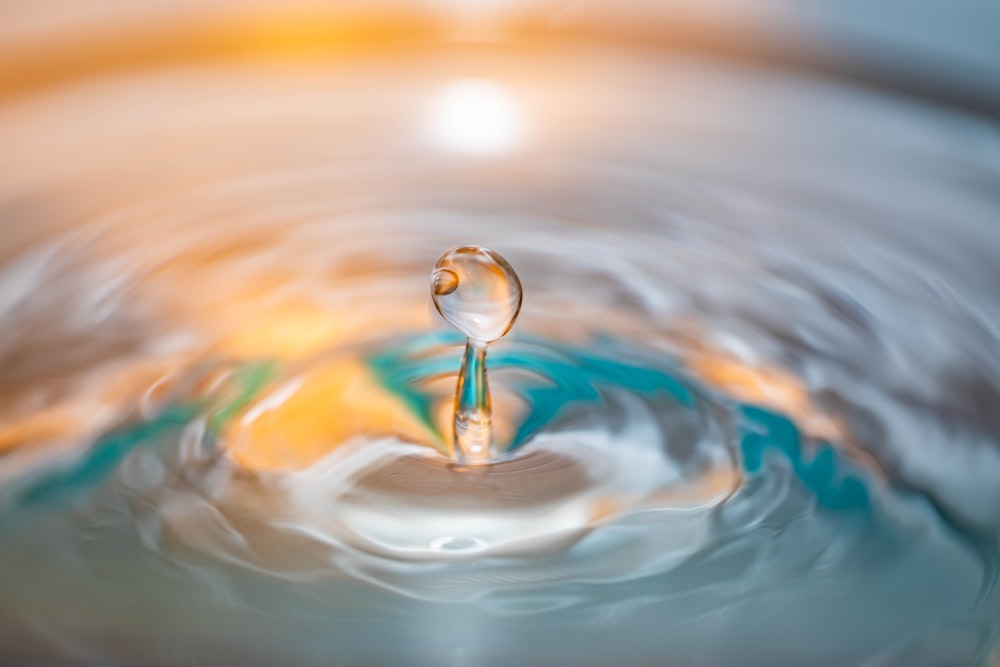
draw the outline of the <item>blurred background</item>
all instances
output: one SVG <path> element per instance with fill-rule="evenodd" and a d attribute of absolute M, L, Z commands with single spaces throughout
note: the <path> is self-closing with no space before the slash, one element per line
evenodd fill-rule
<path fill-rule="evenodd" d="M 997 86 L 989 84 L 1000 61 L 996 37 L 998 20 L 996 4 L 985 0 L 963 0 L 953 3 L 888 1 L 870 2 L 786 2 L 762 0 L 750 3 L 719 0 L 708 2 L 630 3 L 624 10 L 596 2 L 458 1 L 443 0 L 422 2 L 381 2 L 372 4 L 324 2 L 94 3 L 2 3 L 3 86 L 7 94 L 88 73 L 167 65 L 170 61 L 246 56 L 253 53 L 275 55 L 342 49 L 347 46 L 453 42 L 507 44 L 545 37 L 553 39 L 585 38 L 682 51 L 698 51 L 835 72 L 894 89 L 948 100 L 994 114 L 997 109 Z"/>

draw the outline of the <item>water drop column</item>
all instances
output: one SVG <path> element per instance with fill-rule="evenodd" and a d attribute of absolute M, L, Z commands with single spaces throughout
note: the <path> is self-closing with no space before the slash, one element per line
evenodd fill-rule
<path fill-rule="evenodd" d="M 491 402 L 487 378 L 486 361 L 487 345 L 505 335 L 511 329 L 521 307 L 522 295 L 520 281 L 509 263 L 494 251 L 476 246 L 463 246 L 450 251 L 439 259 L 432 274 L 431 291 L 435 306 L 444 319 L 466 336 L 467 341 L 457 387 L 454 412 L 453 456 L 459 463 L 472 465 L 488 463 L 493 459 Z"/>

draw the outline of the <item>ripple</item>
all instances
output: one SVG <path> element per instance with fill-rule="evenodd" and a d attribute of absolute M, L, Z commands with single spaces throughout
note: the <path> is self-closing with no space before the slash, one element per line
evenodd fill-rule
<path fill-rule="evenodd" d="M 455 637 L 466 639 L 470 656 L 561 661 L 567 635 L 592 664 L 675 662 L 693 664 L 971 664 L 996 637 L 1000 452 L 993 399 L 1000 385 L 996 190 L 985 186 L 999 153 L 967 150 L 968 136 L 995 137 L 995 125 L 969 115 L 838 84 L 690 58 L 641 65 L 626 54 L 586 53 L 563 47 L 515 65 L 483 54 L 472 59 L 533 121 L 521 144 L 503 156 L 452 155 L 421 141 L 422 114 L 453 81 L 447 59 L 427 55 L 399 70 L 376 61 L 259 67 L 239 63 L 118 76 L 30 97 L 0 109 L 0 203 L 5 219 L 31 222 L 7 247 L 0 281 L 2 425 L 0 433 L 0 571 L 20 573 L 0 608 L 27 653 L 68 660 L 182 659 L 164 633 L 183 641 L 184 655 L 256 660 L 277 650 L 308 665 L 334 655 L 379 663 L 454 657 Z M 460 341 L 432 332 L 425 275 L 443 249 L 468 241 L 496 247 L 519 269 L 526 297 L 516 337 L 489 352 L 502 462 L 484 471 L 455 470 L 444 455 Z M 44 135 L 65 159 L 38 151 Z"/>

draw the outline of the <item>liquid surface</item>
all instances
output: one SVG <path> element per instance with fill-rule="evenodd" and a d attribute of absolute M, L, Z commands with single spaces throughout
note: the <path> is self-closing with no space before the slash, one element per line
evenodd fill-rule
<path fill-rule="evenodd" d="M 972 115 L 837 83 L 714 61 L 563 48 L 516 54 L 470 53 L 457 73 L 451 57 L 343 59 L 187 67 L 91 80 L 9 101 L 0 110 L 0 214 L 6 225 L 0 276 L 0 411 L 0 657 L 7 661 L 98 664 L 755 665 L 991 665 L 1000 615 L 996 570 L 1000 550 L 999 285 L 1000 141 L 995 123 Z M 490 348 L 495 443 L 509 455 L 471 476 L 448 468 L 455 389 L 464 338 L 447 333 L 427 303 L 427 271 L 442 249 L 468 238 L 500 250 L 517 268 L 528 295 L 515 332 Z M 505 112 L 444 139 L 426 116 L 455 101 L 472 109 L 483 89 Z"/>

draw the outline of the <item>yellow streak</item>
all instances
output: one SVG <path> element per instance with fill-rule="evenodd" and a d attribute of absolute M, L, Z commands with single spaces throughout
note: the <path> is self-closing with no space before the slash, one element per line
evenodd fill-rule
<path fill-rule="evenodd" d="M 285 397 L 281 393 L 288 390 L 287 385 L 278 386 L 249 407 L 242 417 L 233 420 L 223 434 L 224 442 L 228 443 L 230 456 L 241 466 L 254 470 L 300 470 L 310 466 L 326 456 L 338 446 L 356 436 L 378 436 L 395 435 L 412 442 L 433 442 L 434 437 L 406 406 L 379 387 L 363 364 L 355 360 L 339 361 L 310 374 Z M 254 413 L 256 409 L 270 400 L 275 400 L 273 408 Z"/>
<path fill-rule="evenodd" d="M 49 31 L 32 39 L 10 39 L 0 42 L 0 97 L 61 81 L 90 74 L 139 70 L 187 62 L 259 55 L 276 56 L 303 56 L 367 51 L 385 53 L 388 49 L 412 47 L 417 40 L 440 37 L 442 27 L 424 14 L 397 12 L 391 16 L 341 8 L 300 7 L 291 9 L 274 8 L 225 14 L 193 16 L 182 14 L 157 16 L 155 21 L 124 21 L 78 29 Z"/>

